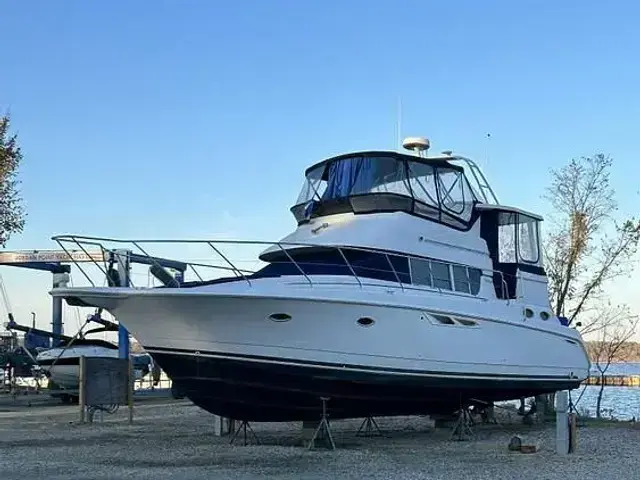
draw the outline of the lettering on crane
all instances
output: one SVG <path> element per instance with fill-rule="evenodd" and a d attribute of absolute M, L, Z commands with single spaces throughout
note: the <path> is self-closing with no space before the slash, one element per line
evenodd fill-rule
<path fill-rule="evenodd" d="M 40 251 L 34 250 L 32 251 L 16 251 L 0 252 L 0 264 L 24 263 L 35 262 L 45 263 L 48 262 L 56 263 L 63 262 L 89 262 L 104 261 L 104 256 L 102 252 L 86 252 L 74 250 L 70 250 L 66 252 L 62 250 L 42 250 Z"/>

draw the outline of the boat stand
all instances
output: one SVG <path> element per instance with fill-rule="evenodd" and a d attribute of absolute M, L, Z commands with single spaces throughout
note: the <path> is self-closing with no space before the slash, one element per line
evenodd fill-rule
<path fill-rule="evenodd" d="M 255 441 L 256 444 L 259 444 L 259 441 L 255 433 L 251 427 L 248 421 L 242 420 L 240 424 L 236 430 L 229 443 L 230 445 L 234 443 L 235 440 L 238 436 L 241 430 L 243 431 L 243 446 L 248 446 L 247 437 L 247 430 L 248 428 Z"/>
<path fill-rule="evenodd" d="M 308 445 L 308 449 L 310 450 L 314 448 L 316 439 L 323 440 L 326 447 L 332 450 L 335 450 L 335 444 L 331 433 L 326 406 L 326 404 L 329 399 L 328 397 L 321 397 L 320 399 L 322 403 L 322 415 L 321 420 L 318 426 L 315 430 L 311 439 Z"/>
<path fill-rule="evenodd" d="M 362 423 L 355 436 L 368 437 L 373 437 L 384 436 L 382 432 L 377 423 L 373 417 L 366 417 Z"/>
<path fill-rule="evenodd" d="M 458 418 L 453 428 L 450 439 L 454 439 L 457 436 L 456 440 L 461 441 L 466 440 L 470 437 L 473 437 L 474 435 L 470 425 L 473 424 L 473 419 L 472 421 L 471 415 L 467 407 L 461 407 L 458 414 Z"/>

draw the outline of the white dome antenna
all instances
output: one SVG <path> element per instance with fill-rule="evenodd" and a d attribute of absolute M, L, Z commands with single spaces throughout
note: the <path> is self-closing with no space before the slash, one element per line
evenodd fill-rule
<path fill-rule="evenodd" d="M 422 151 L 425 157 L 427 156 L 427 152 L 430 147 L 430 143 L 428 139 L 423 137 L 408 137 L 404 139 L 402 144 L 405 149 L 412 151 L 417 152 L 419 157 L 423 157 Z"/>

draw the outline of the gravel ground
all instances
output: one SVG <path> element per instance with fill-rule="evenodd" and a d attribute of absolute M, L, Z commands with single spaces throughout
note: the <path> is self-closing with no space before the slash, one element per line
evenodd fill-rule
<path fill-rule="evenodd" d="M 252 424 L 261 445 L 229 445 L 229 437 L 214 437 L 211 416 L 188 402 L 156 399 L 136 404 L 134 425 L 127 425 L 125 408 L 113 415 L 105 415 L 102 423 L 78 424 L 77 407 L 39 404 L 29 408 L 0 400 L 0 479 L 79 479 L 88 480 L 129 478 L 142 479 L 230 479 L 243 478 L 306 479 L 310 478 L 425 479 L 599 479 L 638 479 L 640 429 L 628 423 L 610 424 L 589 424 L 578 429 L 578 453 L 563 457 L 554 454 L 554 425 L 523 426 L 514 414 L 512 423 L 502 417 L 500 425 L 475 426 L 473 440 L 460 442 L 449 440 L 450 430 L 435 429 L 427 418 L 407 417 L 377 420 L 386 437 L 363 438 L 355 435 L 361 421 L 336 421 L 331 424 L 338 450 L 308 450 L 303 447 L 300 424 Z M 527 440 L 540 442 L 541 450 L 534 454 L 508 452 L 507 445 L 513 434 L 520 434 Z"/>

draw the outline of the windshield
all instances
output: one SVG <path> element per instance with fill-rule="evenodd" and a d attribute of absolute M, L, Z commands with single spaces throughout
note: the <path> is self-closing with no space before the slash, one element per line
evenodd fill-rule
<path fill-rule="evenodd" d="M 321 164 L 309 171 L 305 182 L 296 202 L 296 206 L 308 205 L 312 201 L 316 203 L 336 202 L 366 195 L 392 195 L 406 197 L 414 201 L 410 202 L 412 211 L 417 214 L 442 221 L 443 212 L 454 223 L 458 220 L 465 222 L 470 221 L 474 200 L 474 196 L 462 170 L 443 164 L 435 165 L 418 161 L 407 160 L 406 157 L 354 155 Z M 363 204 L 360 198 L 358 205 Z"/>
<path fill-rule="evenodd" d="M 411 195 L 406 177 L 404 162 L 393 157 L 349 157 L 321 165 L 310 171 L 296 204 L 306 203 L 311 200 L 322 201 L 372 193 L 395 193 L 403 195 Z"/>

